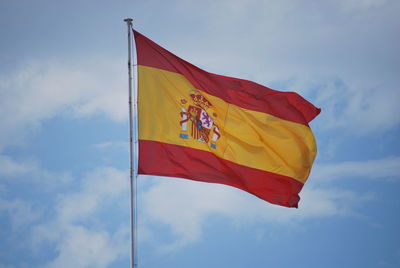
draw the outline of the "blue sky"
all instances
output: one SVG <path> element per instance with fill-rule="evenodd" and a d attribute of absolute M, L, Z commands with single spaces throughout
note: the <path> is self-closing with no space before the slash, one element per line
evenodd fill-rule
<path fill-rule="evenodd" d="M 311 124 L 318 143 L 318 154 L 312 173 L 301 194 L 300 209 L 292 209 L 271 205 L 237 189 L 221 185 L 146 176 L 139 177 L 139 267 L 396 267 L 400 267 L 400 141 L 400 117 L 398 112 L 400 75 L 400 24 L 398 18 L 400 2 L 394 0 L 280 1 L 245 0 L 193 1 L 187 0 L 165 1 L 82 1 L 19 0 L 0 2 L 0 246 L 0 268 L 21 267 L 129 267 L 129 230 L 128 125 L 125 17 L 133 17 L 136 29 L 174 53 L 208 71 L 252 80 L 279 90 L 299 92 L 323 111 Z"/>

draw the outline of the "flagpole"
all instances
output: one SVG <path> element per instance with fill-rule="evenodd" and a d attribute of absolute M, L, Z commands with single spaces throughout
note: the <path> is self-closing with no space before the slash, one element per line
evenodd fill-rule
<path fill-rule="evenodd" d="M 133 79 L 132 72 L 132 29 L 133 31 L 132 22 L 133 21 L 130 17 L 123 20 L 127 23 L 128 33 L 128 73 L 129 81 L 128 79 L 129 89 L 129 151 L 130 155 L 129 159 L 130 169 L 130 202 L 131 208 L 130 212 L 131 220 L 131 268 L 135 268 L 137 265 L 137 258 L 136 254 L 137 250 L 137 238 L 136 225 L 137 221 L 136 217 L 137 213 L 137 197 L 136 193 L 137 179 L 134 162 L 134 157 L 136 154 L 136 146 L 133 145 L 133 136 L 135 133 L 135 143 L 136 141 L 136 131 L 134 134 L 133 127 L 133 122 L 132 93 L 132 84 Z M 135 100 L 134 101 L 136 112 L 136 99 L 134 95 Z"/>

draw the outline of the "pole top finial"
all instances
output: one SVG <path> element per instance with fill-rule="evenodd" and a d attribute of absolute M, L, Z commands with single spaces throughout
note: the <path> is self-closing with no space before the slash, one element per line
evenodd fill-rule
<path fill-rule="evenodd" d="M 123 20 L 126 21 L 124 22 L 130 23 L 134 20 L 131 18 L 127 18 Z"/>

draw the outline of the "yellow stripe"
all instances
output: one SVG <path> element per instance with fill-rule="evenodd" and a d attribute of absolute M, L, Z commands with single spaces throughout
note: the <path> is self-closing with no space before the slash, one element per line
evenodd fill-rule
<path fill-rule="evenodd" d="M 268 114 L 246 109 L 227 103 L 223 100 L 201 91 L 196 90 L 211 103 L 212 107 L 206 109 L 207 113 L 216 123 L 220 131 L 221 138 L 215 142 L 216 148 L 212 148 L 210 143 L 201 142 L 191 137 L 191 121 L 187 122 L 187 131 L 182 131 L 181 118 L 182 107 L 187 110 L 189 105 L 195 106 L 190 96 L 190 92 L 194 90 L 193 86 L 185 77 L 180 74 L 146 66 L 138 66 L 139 81 L 139 105 L 138 109 L 139 117 L 139 139 L 157 141 L 170 144 L 180 145 L 212 152 L 221 158 L 246 166 L 291 177 L 303 183 L 307 178 L 316 153 L 316 145 L 312 132 L 307 126 L 278 118 Z M 180 138 L 180 134 L 187 135 L 188 139 Z"/>

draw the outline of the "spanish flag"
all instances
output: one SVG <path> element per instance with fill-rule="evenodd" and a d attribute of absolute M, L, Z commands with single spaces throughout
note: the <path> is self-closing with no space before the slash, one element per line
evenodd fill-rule
<path fill-rule="evenodd" d="M 247 80 L 223 76 L 207 72 L 178 57 L 155 43 L 138 32 L 134 30 L 138 69 L 138 127 L 139 149 L 138 174 L 144 174 L 184 178 L 198 181 L 224 184 L 239 188 L 271 203 L 289 207 L 297 207 L 300 199 L 299 193 L 308 177 L 316 154 L 316 145 L 313 134 L 308 124 L 321 111 L 295 92 L 280 92 Z"/>

